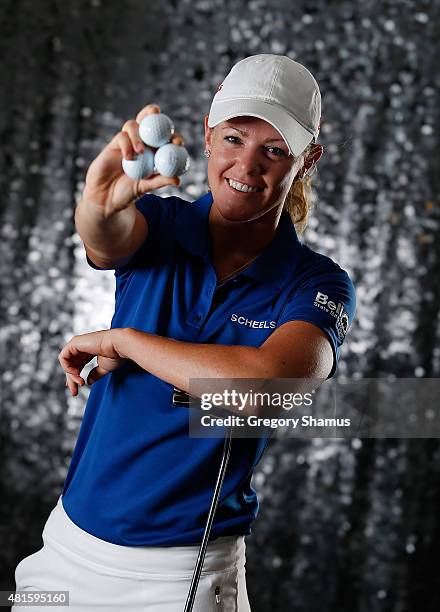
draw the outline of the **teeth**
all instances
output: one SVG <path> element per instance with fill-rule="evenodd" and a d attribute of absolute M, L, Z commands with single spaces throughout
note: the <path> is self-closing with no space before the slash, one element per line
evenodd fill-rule
<path fill-rule="evenodd" d="M 237 190 L 241 191 L 242 192 L 256 192 L 261 190 L 257 187 L 252 187 L 230 179 L 227 179 L 230 186 Z"/>

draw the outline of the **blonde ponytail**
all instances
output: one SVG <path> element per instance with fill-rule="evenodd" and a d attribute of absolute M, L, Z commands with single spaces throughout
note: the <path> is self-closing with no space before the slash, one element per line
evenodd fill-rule
<path fill-rule="evenodd" d="M 289 213 L 296 230 L 297 234 L 302 235 L 307 226 L 309 212 L 313 209 L 314 203 L 312 184 L 312 177 L 309 172 L 303 179 L 295 179 L 292 184 L 290 189 L 285 199 L 283 209 Z M 302 155 L 306 158 L 311 149 L 312 145 L 309 145 Z M 312 172 L 316 170 L 315 166 Z"/>

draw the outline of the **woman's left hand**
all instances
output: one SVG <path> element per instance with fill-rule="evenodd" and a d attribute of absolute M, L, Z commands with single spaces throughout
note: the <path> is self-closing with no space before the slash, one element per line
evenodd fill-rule
<path fill-rule="evenodd" d="M 87 333 L 75 336 L 65 345 L 59 354 L 58 359 L 66 374 L 66 383 L 72 395 L 76 397 L 78 390 L 78 386 L 84 385 L 85 381 L 80 375 L 81 371 L 87 363 L 97 356 L 98 365 L 91 370 L 87 378 L 87 383 L 91 385 L 105 375 L 121 366 L 126 359 L 116 348 L 116 335 L 123 330 L 110 329 L 95 332 Z"/>

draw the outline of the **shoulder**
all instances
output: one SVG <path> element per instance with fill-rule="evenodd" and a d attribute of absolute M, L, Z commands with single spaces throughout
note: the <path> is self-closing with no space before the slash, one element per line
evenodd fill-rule
<path fill-rule="evenodd" d="M 300 242 L 299 260 L 291 284 L 289 292 L 278 322 L 279 327 L 283 326 L 287 345 L 290 338 L 294 344 L 298 333 L 303 333 L 303 345 L 318 346 L 318 354 L 320 350 L 318 343 L 318 335 L 319 330 L 325 334 L 333 351 L 333 366 L 328 377 L 333 376 L 336 370 L 341 346 L 354 320 L 356 309 L 356 297 L 354 284 L 346 270 L 328 256 L 318 252 Z M 315 328 L 312 333 L 312 327 L 305 324 L 311 324 Z M 288 328 L 283 324 L 289 323 Z M 329 367 L 327 362 L 324 367 Z M 321 343 L 323 338 L 321 333 Z"/>
<path fill-rule="evenodd" d="M 347 270 L 343 268 L 335 261 L 330 257 L 321 253 L 302 243 L 300 246 L 302 255 L 297 277 L 298 281 L 297 288 L 305 288 L 314 286 L 319 287 L 321 283 L 323 287 L 333 287 L 339 291 L 345 293 L 348 298 L 355 299 L 355 285 Z"/>
<path fill-rule="evenodd" d="M 299 319 L 317 324 L 322 327 L 331 328 L 336 325 L 336 335 L 339 341 L 343 340 L 354 319 L 356 311 L 356 295 L 355 286 L 348 272 L 330 257 L 316 251 L 301 243 L 301 257 L 295 272 L 280 319 L 280 323 L 294 319 Z"/>

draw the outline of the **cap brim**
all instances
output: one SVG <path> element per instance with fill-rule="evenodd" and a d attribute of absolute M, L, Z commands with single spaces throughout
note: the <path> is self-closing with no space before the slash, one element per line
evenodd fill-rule
<path fill-rule="evenodd" d="M 239 99 L 237 100 L 223 101 L 213 102 L 208 117 L 208 126 L 212 128 L 225 120 L 240 116 L 251 116 L 259 118 L 268 122 L 279 132 L 289 148 L 289 152 L 295 156 L 299 156 L 313 139 L 314 135 L 300 124 L 294 117 L 278 107 L 266 102 L 255 99 Z"/>

